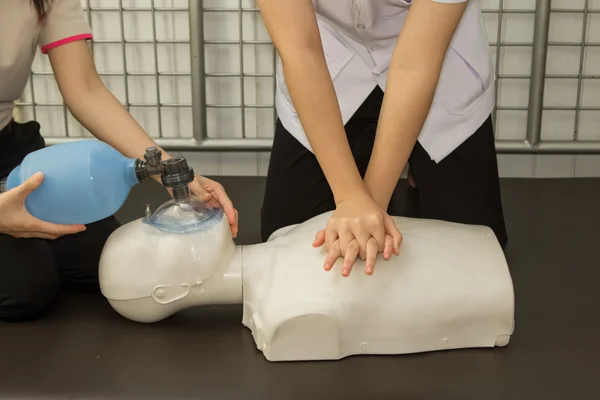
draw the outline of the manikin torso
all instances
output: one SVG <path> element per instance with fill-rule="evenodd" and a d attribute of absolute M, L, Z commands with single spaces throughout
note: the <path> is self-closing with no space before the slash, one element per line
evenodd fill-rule
<path fill-rule="evenodd" d="M 364 274 L 364 261 L 357 261 L 349 277 L 342 277 L 338 265 L 328 272 L 323 269 L 324 249 L 311 247 L 315 233 L 326 225 L 331 213 L 325 213 L 300 224 L 280 229 L 265 243 L 248 246 L 234 246 L 226 219 L 221 212 L 215 212 L 200 229 L 185 233 L 158 228 L 146 218 L 133 221 L 117 229 L 107 241 L 100 262 L 100 281 L 103 293 L 115 310 L 125 317 L 138 322 L 156 322 L 190 307 L 213 304 L 243 304 L 243 323 L 251 332 L 257 347 L 270 361 L 339 359 L 354 354 L 403 354 L 448 349 L 502 346 L 507 345 L 513 332 L 514 298 L 512 281 L 503 252 L 491 229 L 486 227 L 398 217 L 394 218 L 404 237 L 399 256 L 393 256 L 388 262 L 379 257 L 373 276 Z"/>

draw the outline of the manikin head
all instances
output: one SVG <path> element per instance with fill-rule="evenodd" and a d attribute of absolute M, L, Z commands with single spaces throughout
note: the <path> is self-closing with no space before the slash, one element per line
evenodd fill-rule
<path fill-rule="evenodd" d="M 148 208 L 145 217 L 126 224 L 114 231 L 105 244 L 99 264 L 99 279 L 102 292 L 116 311 L 128 319 L 141 322 L 154 322 L 165 318 L 179 311 L 207 301 L 235 301 L 238 296 L 241 300 L 241 282 L 228 299 L 223 299 L 223 291 L 232 284 L 232 277 L 226 273 L 234 257 L 236 250 L 227 220 L 222 210 L 209 207 L 196 198 L 188 195 L 168 201 L 151 214 Z"/>

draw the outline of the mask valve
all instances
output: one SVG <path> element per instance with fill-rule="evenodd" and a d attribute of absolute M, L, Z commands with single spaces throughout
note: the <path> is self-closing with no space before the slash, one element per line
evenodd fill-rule
<path fill-rule="evenodd" d="M 135 168 L 135 172 L 139 182 L 143 182 L 147 178 L 157 175 L 161 175 L 161 180 L 164 186 L 172 189 L 174 200 L 181 200 L 189 197 L 189 183 L 193 182 L 195 175 L 193 169 L 189 167 L 188 163 L 184 157 L 177 157 L 162 161 L 162 152 L 156 147 L 149 147 L 144 154 L 144 160 L 136 159 Z"/>

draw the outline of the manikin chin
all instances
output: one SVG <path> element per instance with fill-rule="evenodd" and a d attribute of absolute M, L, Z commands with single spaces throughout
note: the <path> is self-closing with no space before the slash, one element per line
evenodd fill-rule
<path fill-rule="evenodd" d="M 486 227 L 399 217 L 394 218 L 404 237 L 399 254 L 387 261 L 379 256 L 373 276 L 364 274 L 364 261 L 357 261 L 349 277 L 341 277 L 340 270 L 342 260 L 329 272 L 323 269 L 325 249 L 312 247 L 315 233 L 324 227 L 331 213 L 324 213 L 301 224 L 279 229 L 266 243 L 235 247 L 226 218 L 220 210 L 209 210 L 189 199 L 185 201 L 170 200 L 153 214 L 123 225 L 110 236 L 102 253 L 99 272 L 102 292 L 116 311 L 129 320 L 147 323 L 160 321 L 182 310 L 198 306 L 220 304 L 241 304 L 243 308 L 242 322 L 250 331 L 257 347 L 269 361 L 338 359 L 357 354 L 402 354 L 461 348 L 504 346 L 508 344 L 514 328 L 514 294 L 512 281 L 504 254 L 492 230 Z"/>

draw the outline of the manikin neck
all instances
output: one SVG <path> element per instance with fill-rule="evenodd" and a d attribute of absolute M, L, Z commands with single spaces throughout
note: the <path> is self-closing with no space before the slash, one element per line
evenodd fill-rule
<path fill-rule="evenodd" d="M 242 275 L 243 253 L 246 246 L 235 246 L 235 251 L 228 266 L 221 272 L 216 272 L 216 275 L 206 281 L 204 293 L 201 297 L 202 304 L 242 304 L 243 299 L 242 294 Z M 222 277 L 218 276 L 222 274 Z"/>
<path fill-rule="evenodd" d="M 235 246 L 235 250 L 227 267 L 222 270 L 225 272 L 216 272 L 214 276 L 206 281 L 201 287 L 203 287 L 202 294 L 198 299 L 200 304 L 242 304 L 243 300 L 243 289 L 242 272 L 244 268 L 250 265 L 262 254 L 266 251 L 267 243 L 261 243 L 250 245 L 241 245 Z"/>
<path fill-rule="evenodd" d="M 242 281 L 243 255 L 245 247 L 246 246 L 238 245 L 228 267 L 225 271 L 222 282 L 222 290 L 225 295 L 235 301 L 236 304 L 242 304 Z"/>

